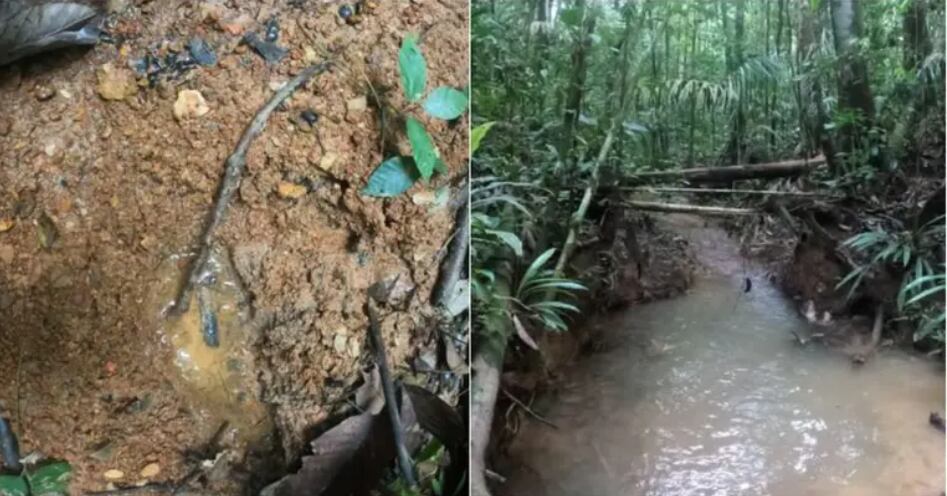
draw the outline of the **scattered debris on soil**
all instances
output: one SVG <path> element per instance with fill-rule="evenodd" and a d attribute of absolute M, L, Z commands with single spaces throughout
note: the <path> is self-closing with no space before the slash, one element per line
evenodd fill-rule
<path fill-rule="evenodd" d="M 238 417 L 221 433 L 219 445 L 194 483 L 217 495 L 256 490 L 294 468 L 324 423 L 342 411 L 368 360 L 363 315 L 356 298 L 376 281 L 396 277 L 413 288 L 413 295 L 380 323 L 394 375 L 424 386 L 436 378 L 443 396 L 456 399 L 461 388 L 458 376 L 411 371 L 412 360 L 451 342 L 453 356 L 465 356 L 467 337 L 444 332 L 440 314 L 428 302 L 454 221 L 451 210 L 414 204 L 410 196 L 423 190 L 458 189 L 467 167 L 466 122 L 452 128 L 445 122 L 425 121 L 449 172 L 396 198 L 372 199 L 358 193 L 381 161 L 379 111 L 370 104 L 358 113 L 348 112 L 347 101 L 367 96 L 366 75 L 378 88 L 398 86 L 397 51 L 405 34 L 422 32 L 431 85 L 467 86 L 467 2 L 384 2 L 358 15 L 359 23 L 340 22 L 337 3 L 279 1 L 253 5 L 210 0 L 203 2 L 124 2 L 106 23 L 115 43 L 65 50 L 27 59 L 0 71 L 0 94 L 5 102 L 0 124 L 0 343 L 0 376 L 14 379 L 0 383 L 0 415 L 10 418 L 25 453 L 37 450 L 72 463 L 75 493 L 107 490 L 106 471 L 117 470 L 131 484 L 150 463 L 160 466 L 159 478 L 177 483 L 191 475 L 196 464 L 179 453 L 205 445 L 216 429 L 214 398 L 227 395 L 234 404 L 257 404 L 268 421 L 253 426 L 263 432 L 258 442 L 249 441 Z M 275 112 L 248 153 L 245 171 L 217 240 L 221 264 L 232 264 L 234 277 L 219 276 L 208 303 L 216 312 L 219 348 L 207 347 L 198 311 L 167 320 L 158 314 L 174 298 L 159 295 L 184 276 L 228 157 L 251 118 L 274 91 L 310 65 L 332 57 L 337 67 L 295 92 Z M 264 33 L 274 17 L 279 23 L 278 43 L 287 53 L 277 64 L 268 64 L 241 41 L 246 32 Z M 190 382 L 175 361 L 182 346 L 194 360 L 207 359 L 224 378 Z M 194 95 L 185 118 L 177 118 L 174 105 L 181 94 Z M 247 351 L 236 363 L 220 359 L 236 346 Z M 319 116 L 317 126 L 294 119 L 307 109 Z M 407 138 L 388 129 L 387 137 L 407 149 Z M 305 187 L 292 189 L 290 199 L 279 193 L 281 183 Z M 400 94 L 390 91 L 391 105 L 405 107 Z"/>

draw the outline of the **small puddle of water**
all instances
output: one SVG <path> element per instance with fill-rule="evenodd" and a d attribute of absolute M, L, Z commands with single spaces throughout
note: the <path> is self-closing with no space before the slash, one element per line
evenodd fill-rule
<path fill-rule="evenodd" d="M 744 294 L 742 264 L 721 255 L 721 232 L 696 227 L 691 233 L 711 244 L 709 258 L 718 272 L 701 278 L 685 296 L 628 309 L 597 324 L 615 345 L 607 352 L 590 355 L 568 373 L 568 382 L 555 394 L 541 399 L 534 407 L 560 428 L 556 430 L 534 421 L 526 422 L 510 449 L 512 458 L 523 465 L 511 475 L 501 494 L 672 496 L 685 495 L 856 496 L 931 496 L 941 494 L 945 484 L 944 435 L 927 424 L 928 413 L 944 408 L 943 368 L 929 360 L 892 349 L 883 349 L 864 365 L 856 368 L 840 353 L 818 346 L 799 347 L 790 330 L 808 325 L 782 295 L 762 277 L 753 277 L 753 291 Z"/>
<path fill-rule="evenodd" d="M 161 316 L 173 301 L 182 275 L 181 258 L 171 257 L 159 267 L 152 315 L 156 316 L 158 338 L 162 344 L 172 348 L 173 383 L 180 393 L 184 395 L 195 410 L 201 430 L 210 436 L 226 421 L 233 432 L 237 441 L 243 444 L 255 443 L 272 431 L 272 424 L 265 405 L 259 401 L 259 388 L 256 380 L 254 358 L 252 351 L 253 333 L 247 324 L 248 316 L 242 307 L 243 297 L 236 275 L 224 257 L 213 255 L 209 264 L 215 268 L 216 282 L 201 292 L 218 319 L 219 347 L 210 347 L 204 341 L 200 311 L 195 290 L 188 312 L 180 316 Z"/>

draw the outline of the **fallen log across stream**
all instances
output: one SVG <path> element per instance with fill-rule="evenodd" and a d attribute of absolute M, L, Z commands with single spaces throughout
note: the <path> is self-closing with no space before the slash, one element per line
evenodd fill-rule
<path fill-rule="evenodd" d="M 715 216 L 726 216 L 751 215 L 761 213 L 759 210 L 747 208 L 721 207 L 671 203 L 665 203 L 642 201 L 629 200 L 622 203 L 623 206 L 639 210 L 665 212 L 686 213 Z"/>
<path fill-rule="evenodd" d="M 667 180 L 682 179 L 694 182 L 720 182 L 749 179 L 757 179 L 783 177 L 803 174 L 825 165 L 826 161 L 822 155 L 811 158 L 768 163 L 682 169 L 662 171 L 644 172 L 630 176 L 627 180 L 632 183 L 654 180 Z"/>
<path fill-rule="evenodd" d="M 753 190 L 722 188 L 705 188 L 671 187 L 632 186 L 630 187 L 618 187 L 620 191 L 660 193 L 679 193 L 712 194 L 725 195 L 729 194 L 738 195 L 780 196 L 791 197 L 838 198 L 837 196 L 828 193 L 766 190 Z"/>

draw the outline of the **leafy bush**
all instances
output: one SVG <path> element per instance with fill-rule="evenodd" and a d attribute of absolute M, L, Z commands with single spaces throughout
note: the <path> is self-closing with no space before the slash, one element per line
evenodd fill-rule
<path fill-rule="evenodd" d="M 414 35 L 406 35 L 399 52 L 399 66 L 401 85 L 406 99 L 410 106 L 402 111 L 405 122 L 405 132 L 411 145 L 412 157 L 393 156 L 385 160 L 375 169 L 362 192 L 366 196 L 386 197 L 397 196 L 408 190 L 418 179 L 429 180 L 435 172 L 443 172 L 447 170 L 431 137 L 421 122 L 408 111 L 415 108 L 423 96 L 427 82 L 427 74 L 426 63 L 418 45 L 418 37 Z M 430 92 L 421 105 L 424 112 L 437 119 L 450 120 L 458 118 L 467 110 L 468 98 L 466 93 L 450 87 L 441 86 Z"/>

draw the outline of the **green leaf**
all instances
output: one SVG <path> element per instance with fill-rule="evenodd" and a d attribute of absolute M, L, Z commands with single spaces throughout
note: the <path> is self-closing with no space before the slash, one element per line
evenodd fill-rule
<path fill-rule="evenodd" d="M 521 239 L 513 233 L 507 231 L 491 230 L 485 231 L 499 238 L 513 250 L 517 257 L 522 257 L 523 253 Z"/>
<path fill-rule="evenodd" d="M 418 37 L 414 34 L 408 34 L 404 39 L 399 54 L 399 68 L 401 76 L 402 85 L 406 99 L 410 102 L 416 102 L 422 97 L 426 84 L 426 67 L 425 60 L 417 45 Z"/>
<path fill-rule="evenodd" d="M 28 476 L 31 488 L 31 494 L 38 495 L 64 495 L 68 494 L 69 480 L 71 476 L 71 465 L 67 462 L 55 462 L 35 469 L 32 474 Z"/>
<path fill-rule="evenodd" d="M 0 496 L 27 496 L 29 492 L 26 480 L 22 476 L 6 475 L 0 475 Z"/>
<path fill-rule="evenodd" d="M 482 140 L 490 129 L 495 123 L 491 121 L 480 125 L 471 130 L 470 141 L 470 154 L 473 155 L 478 149 Z"/>
<path fill-rule="evenodd" d="M 431 177 L 436 167 L 439 159 L 439 155 L 430 137 L 421 123 L 412 117 L 406 117 L 406 131 L 411 145 L 413 157 L 422 178 L 426 180 Z"/>
<path fill-rule="evenodd" d="M 402 157 L 395 156 L 381 163 L 375 170 L 369 178 L 366 186 L 361 193 L 366 196 L 383 197 L 390 197 L 399 195 L 411 187 L 418 178 L 417 171 Z"/>
<path fill-rule="evenodd" d="M 425 100 L 423 107 L 428 114 L 436 118 L 447 120 L 451 120 L 456 118 L 463 114 L 467 109 L 468 98 L 466 94 L 453 88 L 441 86 L 431 92 Z"/>

